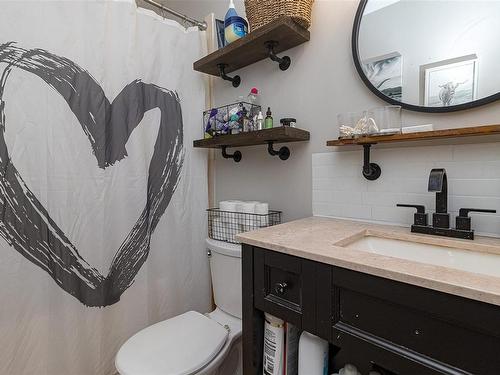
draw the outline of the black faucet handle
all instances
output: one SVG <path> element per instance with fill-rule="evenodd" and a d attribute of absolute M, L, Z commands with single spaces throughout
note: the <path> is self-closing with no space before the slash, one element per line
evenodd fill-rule
<path fill-rule="evenodd" d="M 425 206 L 421 205 L 403 204 L 398 204 L 395 206 L 400 207 L 415 208 L 417 209 L 417 213 L 421 213 L 421 214 L 425 213 Z"/>
<path fill-rule="evenodd" d="M 482 209 L 466 208 L 462 208 L 460 209 L 459 210 L 459 214 L 456 218 L 456 229 L 460 230 L 471 231 L 471 219 L 472 218 L 467 215 L 471 212 L 486 213 L 494 213 L 498 212 L 496 210 L 488 209 Z"/>
<path fill-rule="evenodd" d="M 395 206 L 400 207 L 414 208 L 418 211 L 414 214 L 414 225 L 425 226 L 429 225 L 428 224 L 428 216 L 426 212 L 425 214 L 425 206 L 421 205 L 402 204 L 398 204 Z"/>
<path fill-rule="evenodd" d="M 491 209 L 484 209 L 466 208 L 460 208 L 459 211 L 459 216 L 462 217 L 468 217 L 468 214 L 471 212 L 486 213 L 495 213 L 498 211 Z"/>

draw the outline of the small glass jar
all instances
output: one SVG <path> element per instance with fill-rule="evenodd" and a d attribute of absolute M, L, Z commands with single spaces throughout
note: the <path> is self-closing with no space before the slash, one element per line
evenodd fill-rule
<path fill-rule="evenodd" d="M 339 138 L 352 138 L 361 134 L 359 130 L 359 126 L 360 124 L 366 116 L 366 112 L 347 112 L 345 113 L 341 113 L 337 115 L 338 124 L 339 128 Z"/>
<path fill-rule="evenodd" d="M 401 110 L 401 106 L 393 105 L 388 105 L 390 106 L 379 107 L 371 109 L 367 112 L 367 116 L 375 125 L 376 130 L 377 128 L 376 134 L 382 134 L 386 135 L 393 134 L 400 134 L 402 129 Z"/>

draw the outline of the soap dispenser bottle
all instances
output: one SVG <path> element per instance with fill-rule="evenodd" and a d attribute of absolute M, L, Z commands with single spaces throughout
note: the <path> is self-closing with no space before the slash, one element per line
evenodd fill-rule
<path fill-rule="evenodd" d="M 225 21 L 232 17 L 238 16 L 237 11 L 236 13 L 235 6 L 233 0 L 230 0 L 229 6 L 224 19 Z"/>
<path fill-rule="evenodd" d="M 267 129 L 273 128 L 273 122 L 272 113 L 270 107 L 268 107 L 268 109 L 266 113 L 266 119 L 265 117 L 264 127 Z"/>
<path fill-rule="evenodd" d="M 259 111 L 258 115 L 256 117 L 256 130 L 262 130 L 264 127 L 264 119 L 263 115 L 261 111 Z"/>

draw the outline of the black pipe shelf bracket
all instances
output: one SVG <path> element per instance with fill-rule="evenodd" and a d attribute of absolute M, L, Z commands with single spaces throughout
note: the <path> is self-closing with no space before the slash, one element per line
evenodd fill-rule
<path fill-rule="evenodd" d="M 269 57 L 272 61 L 277 62 L 279 65 L 280 70 L 285 71 L 290 67 L 291 63 L 291 59 L 289 56 L 285 56 L 281 58 L 277 56 L 275 52 L 275 48 L 279 45 L 279 42 L 275 41 L 269 41 L 265 42 L 266 49 L 268 49 L 268 53 Z"/>
<path fill-rule="evenodd" d="M 273 145 L 274 147 L 274 142 L 272 141 L 268 141 L 268 153 L 272 156 L 279 156 L 280 159 L 284 161 L 288 159 L 290 155 L 290 151 L 288 147 L 284 146 L 282 147 L 278 150 L 274 150 Z"/>
<path fill-rule="evenodd" d="M 381 169 L 379 165 L 375 163 L 370 163 L 370 152 L 372 144 L 363 144 L 363 164 L 362 173 L 364 177 L 368 180 L 372 181 L 376 180 L 380 177 L 381 173 Z"/>
<path fill-rule="evenodd" d="M 274 142 L 269 140 L 268 145 L 268 153 L 272 156 L 277 156 L 283 161 L 287 160 L 290 156 L 290 151 L 288 147 L 284 146 L 278 150 L 274 150 Z M 228 146 L 221 146 L 222 154 L 223 158 L 228 159 L 233 159 L 237 163 L 242 160 L 242 154 L 240 151 L 236 151 L 232 154 L 228 154 L 227 151 Z"/>
<path fill-rule="evenodd" d="M 222 156 L 227 159 L 232 159 L 237 163 L 241 161 L 242 157 L 242 155 L 240 151 L 236 151 L 232 154 L 227 154 L 226 150 L 227 148 L 227 146 L 223 146 L 221 147 L 222 151 Z"/>
<path fill-rule="evenodd" d="M 241 80 L 240 76 L 237 75 L 233 77 L 228 76 L 225 72 L 226 67 L 227 69 L 227 64 L 218 64 L 219 74 L 222 79 L 228 81 L 232 82 L 232 86 L 235 88 L 239 87 Z"/>

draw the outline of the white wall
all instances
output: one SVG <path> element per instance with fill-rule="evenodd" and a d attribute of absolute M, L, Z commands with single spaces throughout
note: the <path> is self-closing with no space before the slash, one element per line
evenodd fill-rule
<path fill-rule="evenodd" d="M 242 86 L 235 90 L 228 83 L 216 80 L 216 101 L 221 104 L 233 100 L 239 95 L 246 94 L 253 85 L 261 89 L 263 103 L 272 107 L 275 119 L 286 116 L 297 117 L 299 126 L 311 132 L 311 142 L 289 145 L 292 155 L 288 161 L 281 161 L 268 155 L 265 145 L 241 149 L 244 158 L 239 164 L 217 157 L 216 173 L 217 181 L 216 193 L 218 200 L 234 198 L 268 200 L 273 208 L 284 210 L 285 220 L 309 216 L 312 212 L 312 153 L 333 152 L 334 148 L 326 147 L 326 140 L 338 137 L 336 116 L 339 112 L 354 111 L 385 104 L 366 88 L 356 73 L 351 56 L 350 41 L 353 21 L 358 1 L 315 1 L 311 31 L 311 41 L 287 52 L 292 58 L 292 67 L 283 73 L 269 59 L 237 71 L 242 78 Z M 500 116 L 500 103 L 495 103 L 476 109 L 448 114 L 427 114 L 404 111 L 403 119 L 406 124 L 425 123 L 434 123 L 436 128 L 451 128 L 474 125 L 498 123 Z M 392 165 L 397 164 L 404 168 L 407 149 L 396 147 L 390 157 Z M 352 166 L 354 173 L 359 175 L 362 161 L 362 148 L 355 151 Z M 378 183 L 386 181 L 390 167 L 380 163 L 384 172 Z"/>

